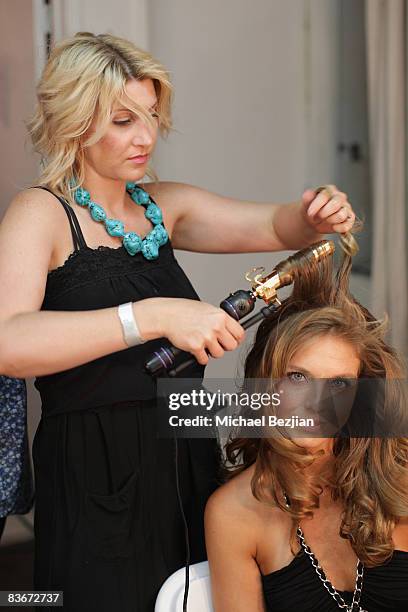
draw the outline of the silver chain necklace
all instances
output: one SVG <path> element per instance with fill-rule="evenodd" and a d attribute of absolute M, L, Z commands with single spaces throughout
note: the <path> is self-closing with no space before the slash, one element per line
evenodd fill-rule
<path fill-rule="evenodd" d="M 339 608 L 346 610 L 346 612 L 368 612 L 359 605 L 362 592 L 364 570 L 364 566 L 358 558 L 356 573 L 355 587 L 351 604 L 347 604 L 345 601 L 326 577 L 324 572 L 310 548 L 305 542 L 304 535 L 300 527 L 297 527 L 297 535 L 303 549 L 310 559 L 313 566 L 319 578 L 331 596 L 336 602 Z"/>

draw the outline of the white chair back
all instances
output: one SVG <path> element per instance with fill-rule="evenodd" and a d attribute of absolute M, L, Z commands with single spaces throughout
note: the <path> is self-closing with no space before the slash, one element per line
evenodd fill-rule
<path fill-rule="evenodd" d="M 187 608 L 188 612 L 214 612 L 211 595 L 210 579 L 208 561 L 200 562 L 189 567 L 189 590 L 187 604 Z M 171 575 L 163 584 L 158 594 L 155 606 L 155 612 L 182 612 L 183 608 L 183 604 L 185 580 L 185 568 L 181 568 Z"/>

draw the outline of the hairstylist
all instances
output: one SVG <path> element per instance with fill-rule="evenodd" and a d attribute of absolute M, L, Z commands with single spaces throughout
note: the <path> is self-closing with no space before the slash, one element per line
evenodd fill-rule
<path fill-rule="evenodd" d="M 148 165 L 159 132 L 164 136 L 171 128 L 170 108 L 172 88 L 166 70 L 154 57 L 125 40 L 106 34 L 80 33 L 54 47 L 37 88 L 38 104 L 29 128 L 35 148 L 43 158 L 43 171 L 34 188 L 23 190 L 14 198 L 0 228 L 0 373 L 21 378 L 35 376 L 42 400 L 42 417 L 34 439 L 33 454 L 36 483 L 35 534 L 35 588 L 64 590 L 64 611 L 143 612 L 153 610 L 155 597 L 164 579 L 185 563 L 184 530 L 175 483 L 173 441 L 156 438 L 158 418 L 154 382 L 142 369 L 148 356 L 166 339 L 176 346 L 192 353 L 199 361 L 185 375 L 202 377 L 208 351 L 215 359 L 238 346 L 244 335 L 241 325 L 217 307 L 201 301 L 174 256 L 173 249 L 214 253 L 274 251 L 300 248 L 320 239 L 323 233 L 348 231 L 356 219 L 346 196 L 333 186 L 317 195 L 307 190 L 301 201 L 284 205 L 237 201 L 177 181 L 141 183 L 145 176 L 155 177 Z M 192 563 L 206 558 L 203 529 L 204 504 L 216 486 L 217 448 L 214 440 L 180 440 L 179 451 L 180 491 L 189 528 Z"/>

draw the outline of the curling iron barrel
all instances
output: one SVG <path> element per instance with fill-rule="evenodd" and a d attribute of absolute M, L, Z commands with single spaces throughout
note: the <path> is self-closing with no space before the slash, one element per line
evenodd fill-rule
<path fill-rule="evenodd" d="M 252 311 L 258 298 L 262 299 L 267 305 L 260 312 L 243 322 L 242 326 L 246 329 L 260 320 L 270 315 L 281 307 L 277 294 L 277 290 L 293 283 L 295 271 L 300 270 L 305 263 L 314 260 L 318 262 L 334 253 L 335 247 L 333 241 L 323 240 L 297 252 L 276 265 L 270 274 L 263 276 L 265 268 L 254 268 L 244 276 L 251 284 L 253 290 L 238 290 L 231 294 L 220 303 L 220 307 L 236 320 L 240 320 Z M 153 376 L 169 375 L 174 376 L 196 361 L 192 355 L 173 346 L 162 347 L 152 355 L 145 365 L 146 371 Z M 182 356 L 185 360 L 176 367 L 176 363 Z"/>

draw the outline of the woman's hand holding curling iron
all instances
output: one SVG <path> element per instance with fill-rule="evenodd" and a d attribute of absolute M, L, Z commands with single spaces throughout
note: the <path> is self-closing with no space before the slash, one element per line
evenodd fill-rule
<path fill-rule="evenodd" d="M 218 358 L 222 357 L 225 351 L 235 350 L 244 337 L 245 332 L 242 326 L 222 309 L 207 303 L 189 299 L 179 298 L 150 298 L 133 304 L 134 313 L 141 334 L 144 339 L 148 340 L 162 336 L 167 338 L 173 345 L 182 350 L 192 353 L 198 362 L 203 365 L 207 364 L 209 358 L 207 352 L 213 357 Z"/>

